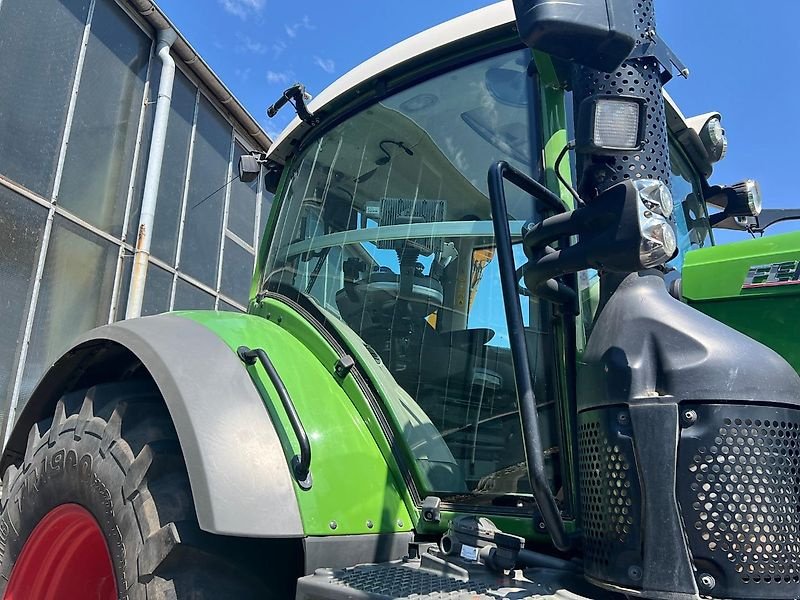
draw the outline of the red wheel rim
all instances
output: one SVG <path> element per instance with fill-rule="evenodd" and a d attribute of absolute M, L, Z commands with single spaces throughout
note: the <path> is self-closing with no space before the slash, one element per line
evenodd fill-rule
<path fill-rule="evenodd" d="M 86 509 L 76 504 L 66 504 L 53 509 L 37 524 L 23 548 L 13 568 L 3 600 L 116 600 L 118 596 L 114 571 L 109 551 L 103 534 L 96 520 Z"/>

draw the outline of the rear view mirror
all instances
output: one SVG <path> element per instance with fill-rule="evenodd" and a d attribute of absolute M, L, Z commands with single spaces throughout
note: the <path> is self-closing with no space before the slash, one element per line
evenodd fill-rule
<path fill-rule="evenodd" d="M 258 158 L 251 154 L 244 154 L 239 158 L 238 170 L 239 180 L 245 183 L 249 183 L 255 180 L 260 173 L 260 163 Z"/>
<path fill-rule="evenodd" d="M 634 19 L 633 0 L 572 0 L 568 2 L 561 0 L 513 0 L 519 34 L 528 47 L 601 71 L 611 72 L 618 68 L 629 56 L 635 45 L 637 34 Z"/>

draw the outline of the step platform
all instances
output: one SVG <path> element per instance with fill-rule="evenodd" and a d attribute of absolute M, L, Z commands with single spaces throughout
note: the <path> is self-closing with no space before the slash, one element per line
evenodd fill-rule
<path fill-rule="evenodd" d="M 314 574 L 301 578 L 298 582 L 296 600 L 495 600 L 499 598 L 518 600 L 609 600 L 623 596 L 609 595 L 585 582 L 579 572 L 547 568 L 528 569 L 501 574 L 495 573 L 478 564 L 424 553 L 421 558 L 378 564 L 367 564 L 339 569 L 317 569 Z"/>

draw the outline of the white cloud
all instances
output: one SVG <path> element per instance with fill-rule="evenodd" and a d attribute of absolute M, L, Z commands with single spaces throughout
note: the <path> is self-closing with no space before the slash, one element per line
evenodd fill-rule
<path fill-rule="evenodd" d="M 284 27 L 286 34 L 291 38 L 296 38 L 300 29 L 310 30 L 314 30 L 315 26 L 311 24 L 308 16 L 304 15 L 300 22 L 295 23 L 291 25 L 285 24 Z"/>
<path fill-rule="evenodd" d="M 237 68 L 235 71 L 235 75 L 241 80 L 245 82 L 248 81 L 252 70 L 248 67 L 249 68 L 239 69 Z"/>
<path fill-rule="evenodd" d="M 327 73 L 333 73 L 335 70 L 335 62 L 331 59 L 324 59 L 318 56 L 314 56 L 314 63 Z"/>
<path fill-rule="evenodd" d="M 253 15 L 262 11 L 266 4 L 266 0 L 218 0 L 219 4 L 228 12 L 244 20 Z"/>
<path fill-rule="evenodd" d="M 273 84 L 285 84 L 289 82 L 293 75 L 293 73 L 289 71 L 277 71 L 268 70 L 266 74 L 266 78 L 268 83 Z"/>
<path fill-rule="evenodd" d="M 241 53 L 254 54 L 258 54 L 262 55 L 267 53 L 269 49 L 267 45 L 251 38 L 241 33 L 237 33 L 238 42 L 236 50 Z"/>
<path fill-rule="evenodd" d="M 271 45 L 273 55 L 273 59 L 278 59 L 283 53 L 287 47 L 287 43 L 282 40 L 278 40 Z"/>

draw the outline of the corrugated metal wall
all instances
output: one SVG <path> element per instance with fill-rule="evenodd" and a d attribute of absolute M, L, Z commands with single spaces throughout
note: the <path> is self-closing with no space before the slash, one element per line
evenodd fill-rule
<path fill-rule="evenodd" d="M 10 414 L 21 409 L 43 372 L 80 332 L 124 317 L 160 68 L 154 53 L 154 31 L 113 0 L 0 0 L 0 237 L 0 419 L 5 433 Z M 271 197 L 256 186 L 232 181 L 239 155 L 253 149 L 235 122 L 210 99 L 190 72 L 178 63 L 142 314 L 185 308 L 243 310 L 246 304 L 261 224 L 266 220 Z"/>

